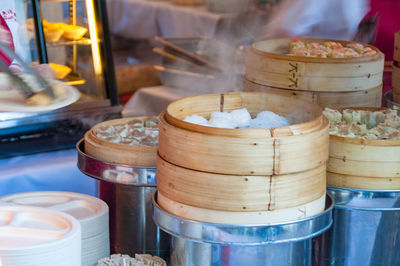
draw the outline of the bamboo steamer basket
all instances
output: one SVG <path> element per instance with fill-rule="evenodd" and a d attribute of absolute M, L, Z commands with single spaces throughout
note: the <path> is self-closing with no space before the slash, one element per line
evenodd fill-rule
<path fill-rule="evenodd" d="M 125 118 L 106 121 L 98 124 L 85 133 L 84 139 L 85 148 L 85 152 L 89 155 L 101 160 L 111 163 L 126 165 L 130 165 L 148 167 L 152 167 L 156 166 L 156 161 L 157 147 L 138 145 L 129 145 L 117 143 L 113 143 L 102 139 L 96 136 L 95 132 L 99 127 L 129 123 L 128 122 L 135 119 L 143 119 L 146 117 L 132 117 L 130 118 Z"/>
<path fill-rule="evenodd" d="M 212 223 L 241 225 L 275 223 L 301 219 L 321 213 L 324 209 L 325 205 L 325 194 L 316 200 L 313 201 L 306 204 L 290 208 L 280 210 L 245 212 L 241 212 L 221 211 L 209 209 L 205 209 L 191 206 L 176 202 L 164 196 L 158 191 L 157 201 L 163 209 L 178 216 L 197 221 Z"/>
<path fill-rule="evenodd" d="M 177 202 L 191 206 L 200 208 L 216 210 L 244 212 L 259 211 L 268 211 L 284 209 L 295 207 L 309 203 L 318 199 L 324 195 L 326 191 L 326 165 L 323 164 L 313 169 L 297 173 L 282 175 L 260 176 L 250 176 L 219 174 L 203 172 L 185 168 L 172 164 L 158 157 L 157 166 L 157 187 L 160 193 L 166 197 Z"/>
<path fill-rule="evenodd" d="M 184 98 L 171 103 L 159 118 L 159 155 L 165 160 L 175 165 L 199 171 L 221 174 L 242 175 L 278 175 L 299 172 L 315 168 L 326 163 L 328 157 L 329 123 L 319 107 L 309 102 L 275 94 L 244 92 L 246 93 L 235 93 L 202 95 Z M 230 111 L 246 107 L 253 117 L 261 111 L 268 110 L 272 111 L 287 118 L 292 125 L 270 129 L 227 129 L 207 127 L 182 121 L 186 116 L 194 114 L 202 115 L 207 118 L 215 111 Z"/>
<path fill-rule="evenodd" d="M 400 63 L 398 62 L 394 62 L 392 72 L 392 82 L 393 96 L 393 100 L 398 103 L 400 103 Z"/>
<path fill-rule="evenodd" d="M 394 51 L 394 55 L 393 57 L 395 61 L 400 62 L 400 31 L 398 32 L 396 32 L 395 35 Z"/>
<path fill-rule="evenodd" d="M 181 5 L 201 5 L 205 4 L 205 0 L 172 0 L 173 5 L 174 4 Z"/>
<path fill-rule="evenodd" d="M 382 93 L 382 85 L 369 89 L 361 91 L 347 92 L 324 92 L 306 91 L 276 88 L 263 85 L 252 82 L 244 78 L 243 82 L 245 90 L 249 92 L 258 92 L 273 93 L 283 95 L 290 96 L 301 99 L 310 101 L 322 107 L 322 108 L 329 107 L 341 108 L 343 107 L 352 106 L 355 104 L 360 107 L 379 106 L 381 105 Z"/>
<path fill-rule="evenodd" d="M 290 39 L 272 39 L 255 43 L 246 50 L 246 68 L 245 79 L 256 84 L 282 89 L 300 91 L 305 91 L 319 94 L 323 92 L 337 94 L 342 93 L 367 91 L 382 86 L 382 81 L 384 65 L 384 55 L 375 47 L 369 45 L 365 45 L 377 51 L 376 55 L 354 58 L 323 58 L 301 57 L 287 55 Z M 334 41 L 346 44 L 350 42 L 343 41 L 323 39 L 301 39 L 306 42 L 315 41 L 319 42 L 328 41 Z M 364 100 L 363 97 L 359 97 L 353 105 L 363 104 Z M 331 107 L 337 107 L 333 105 L 327 105 Z M 317 98 L 316 103 L 320 104 Z M 244 86 L 246 92 L 248 88 Z M 263 89 L 262 86 L 257 89 Z"/>
<path fill-rule="evenodd" d="M 327 182 L 328 186 L 362 189 L 371 189 L 375 190 L 380 189 L 400 189 L 400 140 L 368 140 L 356 138 L 348 138 L 330 135 L 329 158 L 327 165 Z M 351 108 L 349 109 L 367 110 L 376 111 L 384 108 Z"/>

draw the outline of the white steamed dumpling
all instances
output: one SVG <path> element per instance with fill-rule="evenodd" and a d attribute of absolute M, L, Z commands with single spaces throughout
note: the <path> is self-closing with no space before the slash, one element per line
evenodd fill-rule
<path fill-rule="evenodd" d="M 287 119 L 270 111 L 264 111 L 259 113 L 256 118 L 252 119 L 250 114 L 246 108 L 234 110 L 230 113 L 226 112 L 216 112 L 212 113 L 209 120 L 201 116 L 194 114 L 185 118 L 184 121 L 204 126 L 233 129 L 236 128 L 263 128 L 267 129 L 284 126 L 290 125 Z"/>
<path fill-rule="evenodd" d="M 287 121 L 287 119 L 274 113 L 275 112 L 268 111 L 264 111 L 259 113 L 255 119 L 251 120 L 250 124 L 250 128 L 264 128 L 268 129 L 276 127 L 286 126 L 291 124 Z"/>
<path fill-rule="evenodd" d="M 238 125 L 233 117 L 231 113 L 223 112 L 215 112 L 211 114 L 211 116 L 209 122 L 208 122 L 211 126 L 221 128 L 227 128 L 232 129 L 238 127 Z"/>
<path fill-rule="evenodd" d="M 199 124 L 199 125 L 208 123 L 208 120 L 205 118 L 199 115 L 195 114 L 194 114 L 190 116 L 188 116 L 183 120 L 186 122 L 192 123 L 195 124 Z"/>
<path fill-rule="evenodd" d="M 251 116 L 250 114 L 246 108 L 241 108 L 243 109 L 233 110 L 231 113 L 233 118 L 236 122 L 239 128 L 246 128 L 250 126 Z"/>

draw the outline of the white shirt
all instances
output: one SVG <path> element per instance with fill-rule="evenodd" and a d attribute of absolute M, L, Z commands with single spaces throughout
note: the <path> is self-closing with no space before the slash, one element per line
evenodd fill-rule
<path fill-rule="evenodd" d="M 26 22 L 25 7 L 24 0 L 0 0 L 0 14 L 6 22 L 11 32 L 13 38 L 14 46 L 14 51 L 24 60 L 28 63 L 31 63 L 31 59 L 30 52 L 28 36 L 26 28 Z M 12 67 L 20 68 L 19 63 L 14 59 L 10 66 Z"/>
<path fill-rule="evenodd" d="M 351 40 L 357 32 L 357 28 L 360 22 L 369 10 L 369 0 L 281 0 L 275 11 L 273 11 L 271 18 L 264 31 L 263 37 L 268 39 L 271 38 L 289 38 L 302 36 L 302 37 L 325 38 L 347 40 Z"/>

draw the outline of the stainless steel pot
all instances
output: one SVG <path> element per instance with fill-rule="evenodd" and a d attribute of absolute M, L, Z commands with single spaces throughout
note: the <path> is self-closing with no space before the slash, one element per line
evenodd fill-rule
<path fill-rule="evenodd" d="M 335 201 L 333 213 L 334 222 L 331 228 L 325 235 L 327 239 L 325 243 L 326 257 L 324 264 L 329 265 L 351 266 L 356 265 L 400 265 L 400 190 L 374 191 L 329 187 L 327 191 L 331 194 Z"/>
<path fill-rule="evenodd" d="M 394 109 L 400 109 L 400 103 L 396 103 L 393 99 L 393 92 L 392 90 L 387 92 L 386 92 L 384 96 L 385 104 L 386 107 Z"/>
<path fill-rule="evenodd" d="M 84 151 L 84 141 L 82 140 L 77 144 L 78 156 L 78 168 L 85 174 L 98 180 L 98 188 L 99 198 L 106 202 L 109 207 L 110 221 L 109 220 L 111 253 L 116 253 L 127 254 L 134 257 L 135 254 L 150 254 L 159 256 L 163 258 L 167 258 L 169 254 L 170 244 L 169 236 L 158 228 L 152 220 L 152 195 L 156 188 L 156 167 L 134 167 L 130 166 L 113 164 L 98 160 L 88 155 Z"/>
<path fill-rule="evenodd" d="M 255 266 L 260 265 L 286 266 L 297 265 L 312 265 L 313 257 L 312 239 L 321 234 L 329 228 L 332 222 L 331 212 L 333 205 L 332 199 L 328 195 L 325 212 L 308 218 L 283 223 L 259 225 L 236 225 L 214 224 L 190 220 L 176 216 L 163 210 L 157 203 L 157 196 L 155 192 L 153 197 L 154 211 L 154 218 L 157 225 L 163 230 L 171 235 L 171 265 L 200 266 L 211 266 L 220 265 L 224 266 L 243 265 Z"/>

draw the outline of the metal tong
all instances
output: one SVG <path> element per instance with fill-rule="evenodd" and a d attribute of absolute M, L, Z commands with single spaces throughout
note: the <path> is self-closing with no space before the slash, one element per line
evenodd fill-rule
<path fill-rule="evenodd" d="M 1 43 L 0 44 L 0 49 L 4 52 L 10 57 L 16 60 L 22 67 L 25 73 L 32 75 L 39 84 L 44 90 L 39 91 L 42 92 L 54 99 L 55 95 L 53 89 L 49 83 L 41 76 L 37 72 L 33 70 L 29 64 L 28 64 L 19 56 L 7 46 Z M 39 92 L 35 92 L 34 92 L 30 85 L 26 82 L 18 75 L 12 72 L 6 64 L 0 59 L 0 67 L 4 72 L 10 76 L 13 81 L 24 95 L 28 98 Z"/>

